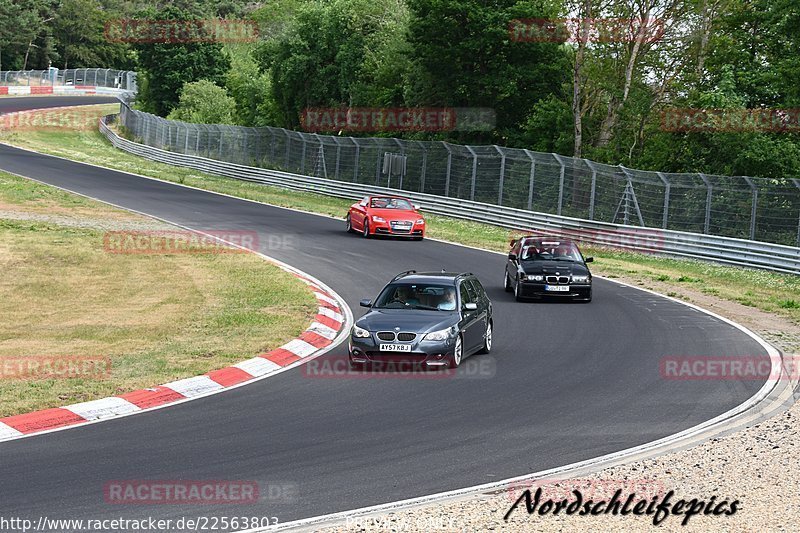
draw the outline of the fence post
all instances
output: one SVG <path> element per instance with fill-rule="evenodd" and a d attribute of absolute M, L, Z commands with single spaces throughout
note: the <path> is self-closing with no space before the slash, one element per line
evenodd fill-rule
<path fill-rule="evenodd" d="M 426 172 L 427 162 L 427 148 L 425 144 L 421 141 L 416 141 L 422 148 L 423 151 L 422 160 L 421 177 L 419 191 L 424 193 Z"/>
<path fill-rule="evenodd" d="M 750 187 L 752 192 L 751 214 L 750 221 L 749 236 L 750 240 L 755 240 L 756 220 L 757 207 L 758 195 L 758 188 L 750 178 L 745 176 L 741 176 Z"/>
<path fill-rule="evenodd" d="M 335 170 L 334 179 L 337 180 L 339 179 L 340 165 L 341 150 L 341 146 L 338 140 L 337 136 L 333 135 L 331 137 L 336 144 L 337 148 L 336 149 L 336 157 Z"/>
<path fill-rule="evenodd" d="M 473 158 L 470 195 L 470 200 L 474 202 L 476 184 L 477 170 L 477 153 L 469 145 L 465 145 L 468 151 L 472 154 Z"/>
<path fill-rule="evenodd" d="M 185 138 L 184 149 L 184 154 L 188 154 L 189 136 L 189 129 L 185 123 L 179 123 L 183 126 Z"/>
<path fill-rule="evenodd" d="M 697 173 L 701 178 L 705 184 L 707 188 L 707 194 L 705 214 L 704 229 L 703 234 L 709 234 L 710 227 L 710 223 L 711 203 L 713 191 L 712 185 L 706 176 L 702 173 Z"/>
<path fill-rule="evenodd" d="M 351 141 L 354 143 L 356 151 L 355 152 L 354 176 L 353 182 L 358 184 L 358 171 L 360 160 L 360 146 L 355 138 L 350 137 Z"/>
<path fill-rule="evenodd" d="M 664 174 L 663 172 L 657 172 L 657 174 L 662 181 L 665 187 L 662 220 L 662 229 L 667 229 L 671 186 L 671 184 Z"/>
<path fill-rule="evenodd" d="M 285 158 L 284 167 L 285 171 L 289 171 L 290 156 L 291 136 L 288 130 L 282 129 L 286 137 L 286 145 Z"/>
<path fill-rule="evenodd" d="M 504 184 L 504 177 L 506 162 L 506 156 L 504 152 L 495 144 L 494 147 L 501 155 L 501 160 L 500 177 L 498 189 L 498 205 L 502 207 L 502 203 Z"/>
<path fill-rule="evenodd" d="M 595 199 L 596 189 L 596 183 L 597 173 L 596 168 L 592 162 L 584 158 L 584 163 L 589 167 L 592 173 L 591 180 L 590 195 L 589 216 L 589 220 L 594 220 Z"/>
<path fill-rule="evenodd" d="M 444 147 L 447 149 L 448 153 L 446 171 L 445 183 L 444 196 L 449 198 L 449 192 L 451 172 L 452 158 L 452 153 L 450 148 L 447 142 L 442 141 Z"/>
<path fill-rule="evenodd" d="M 532 154 L 528 149 L 523 149 L 524 153 L 529 157 L 531 163 L 531 167 L 529 179 L 529 186 L 527 204 L 527 209 L 532 211 L 532 205 L 534 188 L 535 174 L 535 169 L 536 163 L 534 158 Z"/>
<path fill-rule="evenodd" d="M 307 141 L 304 134 L 300 134 L 302 141 L 301 161 L 300 166 L 300 174 L 304 174 L 305 168 L 305 163 L 307 147 Z"/>
<path fill-rule="evenodd" d="M 797 246 L 800 246 L 800 208 L 798 211 L 798 225 L 797 236 L 796 243 L 797 241 Z M 792 178 L 792 181 L 795 186 L 799 189 L 800 189 L 800 179 Z"/>
<path fill-rule="evenodd" d="M 196 127 L 195 130 L 196 136 L 195 151 L 195 155 L 200 155 L 200 127 Z M 204 127 L 203 129 L 204 132 L 207 131 Z"/>
<path fill-rule="evenodd" d="M 395 141 L 398 146 L 400 150 L 401 155 L 405 156 L 405 150 L 404 146 L 399 139 L 395 138 L 393 140 Z M 403 184 L 404 176 L 405 172 L 404 171 L 400 173 L 400 176 L 398 188 L 398 189 L 403 190 Z M 390 177 L 391 175 L 391 166 L 390 168 Z"/>
<path fill-rule="evenodd" d="M 563 198 L 564 183 L 565 175 L 565 166 L 562 158 L 558 154 L 552 153 L 555 159 L 557 160 L 561 167 L 560 171 L 559 186 L 557 213 L 560 216 L 562 212 Z"/>

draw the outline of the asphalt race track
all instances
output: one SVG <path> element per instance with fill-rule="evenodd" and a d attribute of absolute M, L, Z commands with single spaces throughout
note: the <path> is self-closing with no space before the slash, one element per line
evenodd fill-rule
<path fill-rule="evenodd" d="M 1 516 L 79 518 L 218 516 L 277 516 L 282 522 L 475 485 L 576 462 L 652 441 L 708 420 L 745 401 L 763 385 L 763 381 L 669 380 L 660 377 L 659 360 L 666 356 L 767 355 L 759 344 L 732 326 L 683 305 L 605 280 L 595 279 L 593 303 L 517 303 L 501 287 L 504 256 L 432 241 L 414 242 L 367 239 L 344 232 L 344 222 L 240 200 L 36 154 L 0 145 L 0 168 L 198 229 L 259 231 L 263 252 L 320 278 L 345 298 L 358 318 L 358 299 L 372 297 L 396 273 L 407 269 L 472 271 L 480 278 L 494 304 L 494 352 L 464 360 L 465 368 L 482 369 L 477 375 L 441 379 L 412 377 L 309 377 L 299 368 L 253 384 L 176 406 L 60 432 L 0 443 L 0 512 Z M 263 489 L 259 502 L 245 505 L 115 505 L 104 502 L 103 486 L 112 480 L 256 480 Z M 26 105 L 88 103 L 86 97 L 0 99 L 0 111 Z M 277 485 L 296 488 L 294 496 L 272 498 L 265 487 Z M 343 358 L 347 348 L 342 344 L 324 357 Z"/>

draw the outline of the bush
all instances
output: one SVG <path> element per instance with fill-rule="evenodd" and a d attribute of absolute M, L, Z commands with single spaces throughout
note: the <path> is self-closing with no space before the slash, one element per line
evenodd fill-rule
<path fill-rule="evenodd" d="M 235 101 L 227 94 L 226 90 L 207 80 L 202 80 L 195 82 L 185 83 L 181 91 L 178 106 L 168 115 L 169 119 L 202 124 L 235 124 Z"/>

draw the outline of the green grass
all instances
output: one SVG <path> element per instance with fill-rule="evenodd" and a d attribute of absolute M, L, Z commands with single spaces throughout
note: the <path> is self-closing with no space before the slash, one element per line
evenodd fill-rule
<path fill-rule="evenodd" d="M 90 226 L 96 223 L 154 223 L 149 219 L 5 173 L 0 173 L 0 209 L 14 213 L 0 220 L 0 298 L 3 303 L 0 324 L 0 362 L 44 356 L 50 358 L 79 357 L 110 358 L 110 375 L 67 379 L 25 378 L 0 373 L 0 416 L 95 399 L 205 373 L 269 351 L 295 337 L 307 327 L 317 310 L 316 301 L 305 284 L 255 255 L 242 253 L 116 254 L 105 252 L 104 231 Z M 73 227 L 54 217 L 67 215 L 91 227 Z"/>
<path fill-rule="evenodd" d="M 784 302 L 800 300 L 791 296 L 800 295 L 800 276 L 731 267 L 697 261 L 666 258 L 651 255 L 586 246 L 583 250 L 585 255 L 595 256 L 592 272 L 608 277 L 621 279 L 676 296 L 689 298 L 691 294 L 705 294 L 728 301 L 741 303 L 800 322 L 800 308 Z M 343 218 L 350 201 L 315 194 L 296 192 L 204 174 L 193 170 L 157 163 L 116 150 L 97 131 L 32 131 L 21 134 L 5 134 L 5 141 L 40 151 L 144 175 L 286 207 Z M 426 215 L 430 237 L 501 252 L 507 251 L 510 238 L 519 233 L 505 228 L 434 215 Z M 106 113 L 115 110 L 116 106 L 98 106 L 98 116 L 102 107 Z"/>

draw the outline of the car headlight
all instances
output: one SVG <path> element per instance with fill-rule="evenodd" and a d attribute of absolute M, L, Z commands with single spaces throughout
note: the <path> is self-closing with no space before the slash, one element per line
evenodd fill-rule
<path fill-rule="evenodd" d="M 359 338 L 366 338 L 370 337 L 370 333 L 368 330 L 361 328 L 354 324 L 353 329 L 353 336 Z"/>
<path fill-rule="evenodd" d="M 451 327 L 446 329 L 427 333 L 422 340 L 441 341 L 446 340 L 455 333 L 455 327 Z"/>
<path fill-rule="evenodd" d="M 589 283 L 590 281 L 590 277 L 588 276 L 572 276 L 572 282 L 575 283 Z"/>
<path fill-rule="evenodd" d="M 387 221 L 381 217 L 377 216 L 372 216 L 372 220 L 375 222 L 385 223 Z"/>
<path fill-rule="evenodd" d="M 523 277 L 527 280 L 530 281 L 543 281 L 544 278 L 543 275 L 528 275 Z"/>
<path fill-rule="evenodd" d="M 417 225 L 421 225 L 425 223 L 424 219 L 418 219 L 416 222 Z"/>

